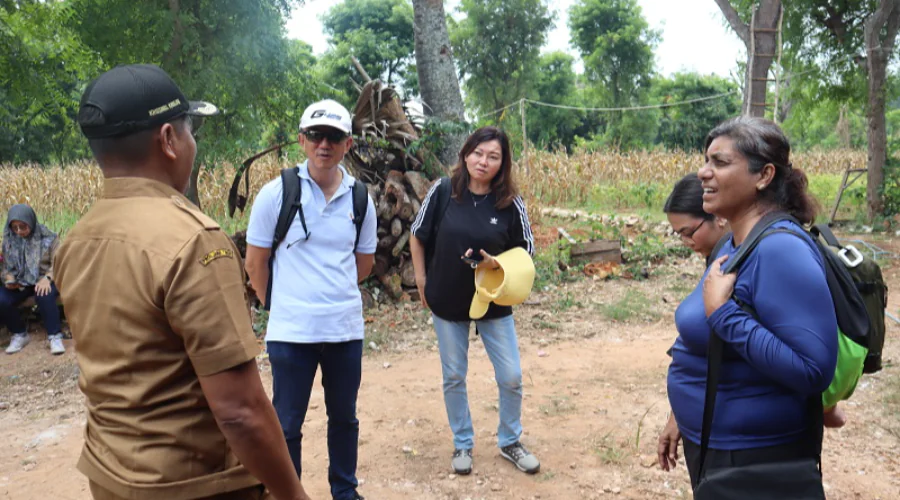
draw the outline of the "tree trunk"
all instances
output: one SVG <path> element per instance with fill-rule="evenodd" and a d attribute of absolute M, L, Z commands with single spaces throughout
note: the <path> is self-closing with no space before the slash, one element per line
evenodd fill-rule
<path fill-rule="evenodd" d="M 180 57 L 181 48 L 184 35 L 184 27 L 180 15 L 180 0 L 169 0 L 169 9 L 173 17 L 174 25 L 172 39 L 169 48 L 163 58 L 162 68 L 171 69 L 176 58 Z"/>
<path fill-rule="evenodd" d="M 866 21 L 864 35 L 865 45 L 870 51 L 867 58 L 868 88 L 867 121 L 867 139 L 868 145 L 867 170 L 867 197 L 870 219 L 884 212 L 884 202 L 882 192 L 884 177 L 884 168 L 887 158 L 887 145 L 885 107 L 886 102 L 885 87 L 887 65 L 894 48 L 897 32 L 900 27 L 900 0 L 880 0 L 878 8 Z"/>
<path fill-rule="evenodd" d="M 464 121 L 464 107 L 448 34 L 443 0 L 413 0 L 414 22 L 415 54 L 420 91 L 423 100 L 425 114 L 441 121 Z M 445 138 L 444 148 L 437 154 L 444 165 L 453 165 L 465 139 L 464 134 L 455 134 Z"/>
<path fill-rule="evenodd" d="M 748 69 L 745 83 L 751 91 L 745 93 L 745 114 L 758 117 L 764 117 L 767 109 L 767 91 L 769 70 L 773 62 L 776 50 L 778 20 L 782 9 L 781 0 L 761 0 L 755 11 L 755 26 L 751 26 L 753 47 L 748 42 Z M 753 57 L 750 61 L 751 52 Z"/>
<path fill-rule="evenodd" d="M 781 0 L 761 0 L 754 11 L 754 26 L 750 26 L 741 19 L 737 12 L 728 0 L 715 0 L 720 9 L 734 31 L 744 43 L 747 50 L 747 63 L 746 67 L 743 97 L 743 114 L 761 117 L 765 116 L 767 101 L 767 82 L 769 70 L 774 59 L 776 48 L 777 35 L 776 31 L 782 6 Z"/>

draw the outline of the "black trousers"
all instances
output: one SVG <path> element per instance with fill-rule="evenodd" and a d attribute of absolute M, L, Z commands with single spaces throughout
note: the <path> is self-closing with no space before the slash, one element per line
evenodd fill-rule
<path fill-rule="evenodd" d="M 719 450 L 711 448 L 707 449 L 706 464 L 706 470 L 716 468 L 737 467 L 755 464 L 777 462 L 801 459 L 811 455 L 807 441 L 802 439 L 796 442 L 768 447 L 734 450 Z M 683 452 L 691 481 L 692 489 L 696 489 L 699 483 L 700 457 L 700 445 L 683 438 Z"/>

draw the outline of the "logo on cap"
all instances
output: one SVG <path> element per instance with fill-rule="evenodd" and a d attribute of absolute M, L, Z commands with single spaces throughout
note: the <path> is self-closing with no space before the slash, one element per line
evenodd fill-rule
<path fill-rule="evenodd" d="M 149 111 L 149 116 L 155 116 L 165 112 L 177 106 L 181 103 L 180 99 L 176 99 L 162 106 L 153 109 Z"/>

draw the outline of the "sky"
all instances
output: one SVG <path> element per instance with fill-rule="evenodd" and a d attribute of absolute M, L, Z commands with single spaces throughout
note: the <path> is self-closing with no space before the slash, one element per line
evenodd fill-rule
<path fill-rule="evenodd" d="M 714 0 L 637 0 L 650 27 L 662 31 L 661 40 L 656 50 L 657 70 L 665 77 L 679 71 L 694 71 L 704 74 L 712 73 L 725 77 L 736 74 L 738 61 L 747 57 L 743 43 L 728 27 Z M 287 23 L 288 36 L 305 41 L 313 47 L 314 54 L 321 55 L 327 48 L 327 40 L 322 31 L 320 16 L 337 2 L 333 0 L 306 0 L 305 5 L 296 9 Z M 569 30 L 567 24 L 567 12 L 575 0 L 552 0 L 550 5 L 557 15 L 555 28 L 549 33 L 547 43 L 542 51 L 562 50 L 578 56 L 577 51 L 569 45 Z M 452 15 L 460 0 L 445 0 L 445 7 Z M 575 71 L 581 71 L 580 62 Z"/>

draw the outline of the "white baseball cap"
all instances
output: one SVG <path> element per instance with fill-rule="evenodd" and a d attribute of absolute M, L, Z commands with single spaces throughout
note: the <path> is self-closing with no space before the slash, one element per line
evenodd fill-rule
<path fill-rule="evenodd" d="M 300 130 L 303 131 L 316 126 L 326 126 L 338 129 L 348 134 L 352 133 L 352 121 L 349 111 L 339 103 L 333 100 L 328 99 L 314 103 L 306 108 L 301 118 L 300 126 Z"/>

